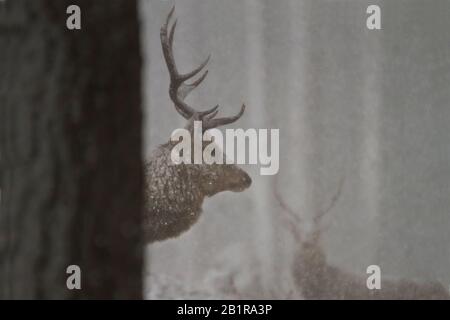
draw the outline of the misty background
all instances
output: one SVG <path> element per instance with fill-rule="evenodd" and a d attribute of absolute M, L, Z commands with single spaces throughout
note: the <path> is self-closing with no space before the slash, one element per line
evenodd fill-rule
<path fill-rule="evenodd" d="M 185 0 L 177 1 L 175 15 L 179 19 L 174 42 L 175 57 L 181 72 L 190 70 L 211 53 L 208 79 L 188 97 L 192 106 L 205 109 L 220 103 L 222 115 L 235 115 L 243 102 L 247 105 L 246 114 L 231 128 L 280 128 L 280 169 L 277 176 L 260 176 L 258 166 L 244 166 L 254 180 L 251 188 L 241 193 L 222 193 L 206 200 L 200 221 L 181 237 L 148 246 L 145 278 L 148 285 L 145 294 L 149 298 L 277 298 L 298 297 L 292 277 L 294 255 L 297 245 L 280 216 L 282 208 L 274 199 L 274 188 L 278 190 L 285 202 L 303 218 L 305 233 L 313 214 L 327 207 L 343 178 L 342 193 L 327 217 L 327 229 L 323 232 L 321 241 L 330 264 L 364 276 L 368 265 L 380 265 L 383 276 L 439 280 L 446 288 L 450 283 L 450 196 L 450 107 L 450 19 L 450 2 L 437 0 L 430 2 L 416 0 L 376 1 L 336 0 L 244 0 Z M 145 68 L 143 85 L 146 121 L 144 149 L 147 157 L 158 145 L 167 141 L 174 129 L 184 126 L 184 120 L 176 113 L 168 94 L 169 77 L 160 47 L 159 31 L 174 1 L 141 0 L 140 7 Z M 366 9 L 371 3 L 381 6 L 382 31 L 366 29 Z M 230 293 L 231 278 L 234 292 Z"/>

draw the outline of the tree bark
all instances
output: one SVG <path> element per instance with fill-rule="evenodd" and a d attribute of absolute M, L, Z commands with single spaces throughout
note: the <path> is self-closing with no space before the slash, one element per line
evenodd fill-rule
<path fill-rule="evenodd" d="M 8 0 L 0 5 L 0 111 L 1 180 L 2 194 L 0 220 L 0 298 L 25 299 L 119 298 L 138 299 L 142 297 L 142 261 L 141 220 L 142 204 L 141 107 L 141 65 L 137 3 L 131 0 L 57 0 Z M 82 14 L 82 30 L 71 31 L 66 28 L 66 8 L 73 3 L 81 7 Z M 67 275 L 66 270 L 69 265 L 78 265 L 81 269 L 81 290 L 69 290 L 66 286 Z"/>

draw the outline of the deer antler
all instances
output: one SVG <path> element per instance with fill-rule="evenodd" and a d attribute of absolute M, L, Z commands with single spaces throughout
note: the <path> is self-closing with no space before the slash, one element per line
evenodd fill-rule
<path fill-rule="evenodd" d="M 278 176 L 275 176 L 274 182 L 272 186 L 273 188 L 273 194 L 278 203 L 283 210 L 284 215 L 282 216 L 288 224 L 287 224 L 290 230 L 293 235 L 298 240 L 302 238 L 297 228 L 296 230 L 296 225 L 300 225 L 304 222 L 302 218 L 297 214 L 295 210 L 290 207 L 284 200 L 278 189 Z M 323 230 L 319 227 L 322 219 L 335 205 L 339 198 L 340 198 L 345 180 L 344 176 L 340 179 L 338 188 L 336 192 L 331 199 L 330 203 L 326 208 L 315 213 L 313 219 L 313 224 L 315 229 L 313 233 L 319 234 Z"/>
<path fill-rule="evenodd" d="M 168 33 L 169 24 L 175 9 L 174 5 L 169 14 L 165 23 L 162 27 L 160 33 L 162 47 L 164 56 L 170 76 L 170 83 L 169 94 L 172 101 L 174 102 L 176 110 L 187 120 L 192 120 L 203 121 L 202 126 L 204 131 L 213 128 L 235 122 L 241 117 L 245 110 L 245 105 L 242 105 L 240 112 L 236 115 L 231 117 L 214 118 L 218 113 L 219 105 L 205 111 L 197 111 L 186 103 L 184 100 L 189 94 L 193 90 L 201 84 L 208 74 L 208 69 L 195 81 L 191 83 L 185 83 L 190 79 L 196 76 L 209 62 L 210 56 L 198 67 L 189 73 L 183 74 L 179 74 L 175 61 L 173 51 L 173 40 L 177 21 L 175 21 Z"/>
<path fill-rule="evenodd" d="M 302 224 L 303 220 L 301 218 L 284 200 L 278 189 L 278 175 L 275 175 L 272 186 L 273 190 L 273 194 L 276 200 L 282 209 L 282 213 L 283 213 L 281 217 L 284 221 L 289 229 L 292 235 L 297 241 L 302 242 L 302 235 L 299 231 L 297 226 Z"/>

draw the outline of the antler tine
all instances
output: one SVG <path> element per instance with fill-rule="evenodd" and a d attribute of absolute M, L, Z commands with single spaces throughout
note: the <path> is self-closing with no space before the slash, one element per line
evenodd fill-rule
<path fill-rule="evenodd" d="M 175 10 L 175 5 L 173 5 L 166 19 L 166 21 L 165 25 L 166 29 Z"/>
<path fill-rule="evenodd" d="M 211 118 L 211 114 L 212 114 L 216 115 L 218 112 L 219 105 L 217 105 L 212 108 L 208 110 L 200 112 L 197 113 L 199 119 L 202 120 L 203 120 L 207 118 Z"/>
<path fill-rule="evenodd" d="M 178 91 L 178 96 L 182 99 L 183 99 L 190 94 L 189 93 L 201 84 L 201 83 L 206 77 L 208 73 L 208 70 L 206 70 L 200 78 L 194 82 L 190 84 L 182 84 L 179 90 Z"/>
<path fill-rule="evenodd" d="M 188 80 L 193 77 L 201 71 L 208 63 L 210 59 L 211 55 L 207 55 L 209 56 L 201 63 L 201 65 L 192 71 L 186 74 L 182 75 L 180 75 L 180 80 L 184 82 L 184 81 Z M 200 83 L 202 81 L 201 79 Z"/>
<path fill-rule="evenodd" d="M 218 114 L 219 110 L 216 110 L 214 112 L 210 114 L 205 117 L 204 118 L 204 122 L 205 120 L 207 121 L 212 119 Z M 217 108 L 218 109 L 219 105 L 216 106 Z"/>
<path fill-rule="evenodd" d="M 245 110 L 246 106 L 243 104 L 240 111 L 237 115 L 231 117 L 227 117 L 214 119 L 210 118 L 206 119 L 206 123 L 203 124 L 204 131 L 209 129 L 214 128 L 228 124 L 232 123 L 238 120 L 243 114 Z"/>
<path fill-rule="evenodd" d="M 317 226 L 321 221 L 323 217 L 324 216 L 334 207 L 338 199 L 340 198 L 342 191 L 345 179 L 345 176 L 342 176 L 339 183 L 338 189 L 332 198 L 327 208 L 324 210 L 319 211 L 314 217 L 314 224 Z"/>
<path fill-rule="evenodd" d="M 175 62 L 173 55 L 172 46 L 172 42 L 168 39 L 167 34 L 169 24 L 175 10 L 175 6 L 173 6 L 170 12 L 167 17 L 166 21 L 161 28 L 160 35 L 163 52 L 169 72 L 171 79 L 175 80 L 179 77 Z M 173 39 L 173 34 L 174 28 L 171 29 L 172 41 Z"/>
<path fill-rule="evenodd" d="M 173 53 L 173 36 L 175 31 L 176 21 L 172 27 L 168 38 L 168 28 L 176 6 L 173 6 L 164 24 L 161 29 L 160 34 L 162 48 L 164 57 L 166 62 L 170 77 L 170 83 L 169 94 L 171 98 L 174 103 L 176 109 L 185 119 L 190 119 L 195 112 L 195 110 L 182 101 L 178 96 L 178 90 L 182 83 L 180 80 L 180 76 L 177 69 Z"/>
<path fill-rule="evenodd" d="M 303 235 L 299 228 L 299 226 L 303 224 L 303 219 L 288 205 L 287 205 L 279 192 L 278 187 L 278 176 L 276 175 L 272 184 L 274 196 L 281 208 L 283 212 L 282 218 L 287 225 L 292 235 L 297 241 L 301 242 L 304 240 Z"/>
<path fill-rule="evenodd" d="M 177 22 L 178 20 L 176 19 L 171 28 L 169 36 L 169 42 L 171 49 L 173 46 L 174 35 L 176 28 Z"/>

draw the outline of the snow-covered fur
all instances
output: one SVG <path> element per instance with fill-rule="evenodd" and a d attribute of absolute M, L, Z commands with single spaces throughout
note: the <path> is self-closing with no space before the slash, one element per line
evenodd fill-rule
<path fill-rule="evenodd" d="M 209 197 L 223 191 L 231 191 L 238 192 L 242 191 L 250 186 L 251 180 L 247 173 L 234 164 L 185 164 L 173 165 L 171 158 L 171 151 L 174 146 L 174 143 L 166 143 L 155 150 L 149 161 L 146 165 L 145 194 L 146 205 L 144 217 L 144 228 L 146 241 L 151 242 L 158 241 L 178 236 L 189 229 L 198 219 L 202 211 L 202 204 L 205 197 Z"/>

